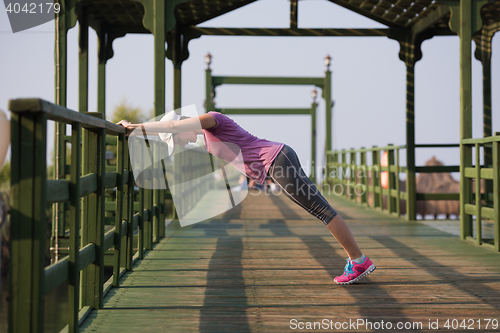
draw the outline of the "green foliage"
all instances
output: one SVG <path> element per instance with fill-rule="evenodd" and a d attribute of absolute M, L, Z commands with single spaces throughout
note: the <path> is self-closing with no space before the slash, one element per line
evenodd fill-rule
<path fill-rule="evenodd" d="M 150 119 L 154 117 L 154 111 L 145 112 L 141 109 L 130 105 L 125 98 L 115 107 L 111 119 L 107 119 L 113 123 L 117 123 L 124 119 L 134 124 L 139 123 L 145 122 Z M 116 165 L 117 147 L 108 145 L 106 150 L 113 152 L 114 159 L 107 162 L 111 165 Z"/>
<path fill-rule="evenodd" d="M 120 104 L 116 106 L 113 112 L 111 119 L 109 121 L 116 123 L 124 119 L 132 123 L 141 123 L 153 118 L 153 113 L 151 109 L 148 113 L 144 113 L 140 108 L 131 106 L 124 97 Z"/>
<path fill-rule="evenodd" d="M 6 161 L 3 167 L 0 172 L 0 192 L 5 191 L 5 192 L 9 192 L 10 187 L 11 175 L 11 166 L 10 161 Z"/>

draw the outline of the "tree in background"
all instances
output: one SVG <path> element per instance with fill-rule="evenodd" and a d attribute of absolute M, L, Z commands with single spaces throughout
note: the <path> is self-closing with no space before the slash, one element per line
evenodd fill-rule
<path fill-rule="evenodd" d="M 107 119 L 113 123 L 117 123 L 122 120 L 125 119 L 132 123 L 139 123 L 144 122 L 152 118 L 153 118 L 153 110 L 151 110 L 147 113 L 144 113 L 141 108 L 131 106 L 124 97 L 120 103 L 120 104 L 116 106 L 110 119 Z"/>
<path fill-rule="evenodd" d="M 152 109 L 145 113 L 141 108 L 132 106 L 128 102 L 125 97 L 115 108 L 111 116 L 111 119 L 107 118 L 110 122 L 117 123 L 124 119 L 132 123 L 140 123 L 145 122 L 150 119 L 154 117 L 154 110 Z M 107 150 L 113 152 L 113 159 L 109 161 L 111 165 L 116 164 L 117 150 L 116 146 L 108 146 Z"/>

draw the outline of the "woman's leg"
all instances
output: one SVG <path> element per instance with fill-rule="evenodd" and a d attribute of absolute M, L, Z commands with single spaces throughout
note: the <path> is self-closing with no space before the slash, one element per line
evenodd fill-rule
<path fill-rule="evenodd" d="M 274 161 L 269 170 L 269 174 L 274 181 L 289 198 L 314 216 L 323 221 L 323 222 L 334 237 L 341 245 L 352 260 L 361 257 L 362 253 L 344 219 L 336 212 L 322 195 L 312 181 L 305 175 L 295 151 L 290 147 L 285 145 Z"/>
<path fill-rule="evenodd" d="M 274 181 L 283 191 L 287 196 L 311 214 L 324 222 L 328 229 L 345 250 L 349 257 L 346 264 L 343 275 L 335 277 L 334 281 L 339 284 L 347 285 L 355 282 L 369 274 L 376 268 L 369 258 L 364 256 L 358 246 L 350 230 L 345 221 L 331 206 L 321 194 L 314 184 L 305 174 L 301 166 L 295 151 L 286 144 L 276 158 L 269 170 L 269 174 Z"/>

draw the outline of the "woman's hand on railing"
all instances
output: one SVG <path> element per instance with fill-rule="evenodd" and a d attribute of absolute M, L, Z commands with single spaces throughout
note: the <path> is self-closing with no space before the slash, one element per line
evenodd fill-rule
<path fill-rule="evenodd" d="M 117 125 L 121 125 L 127 129 L 127 136 L 131 136 L 130 135 L 136 128 L 140 126 L 140 124 L 133 124 L 129 122 L 126 120 L 121 120 L 121 121 L 117 123 Z"/>

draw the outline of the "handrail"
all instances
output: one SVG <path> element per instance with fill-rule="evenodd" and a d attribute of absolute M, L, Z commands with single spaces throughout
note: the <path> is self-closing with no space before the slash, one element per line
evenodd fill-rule
<path fill-rule="evenodd" d="M 70 109 L 45 101 L 45 100 L 33 98 L 34 99 L 14 99 L 9 101 L 9 110 L 15 113 L 19 114 L 27 112 L 40 113 L 44 113 L 49 120 L 57 121 L 68 124 L 77 123 L 81 124 L 83 128 L 90 129 L 106 129 L 106 134 L 113 135 L 126 134 L 126 129 L 122 126 L 82 113 L 70 110 Z"/>
<path fill-rule="evenodd" d="M 87 114 L 76 112 L 40 99 L 18 99 L 10 101 L 12 137 L 12 204 L 11 259 L 12 263 L 11 280 L 20 282 L 11 285 L 11 300 L 9 304 L 10 320 L 9 325 L 13 331 L 30 331 L 36 326 L 36 331 L 43 332 L 43 307 L 45 295 L 69 279 L 69 332 L 77 332 L 81 291 L 83 309 L 102 308 L 103 286 L 104 252 L 113 247 L 114 264 L 113 285 L 118 287 L 121 268 L 132 269 L 133 253 L 133 225 L 139 227 L 139 241 L 138 258 L 143 258 L 145 248 L 151 250 L 154 232 L 156 243 L 164 234 L 164 208 L 165 190 L 139 190 L 139 213 L 135 209 L 134 179 L 128 154 L 128 141 L 125 128 L 98 118 L 102 114 L 91 113 Z M 48 203 L 70 201 L 69 220 L 69 256 L 50 266 L 44 268 L 46 224 L 45 209 Z M 46 132 L 48 119 L 71 125 L 73 133 L 69 137 L 71 144 L 71 179 L 48 180 L 46 174 Z M 105 234 L 104 229 L 104 188 L 116 188 L 115 215 L 115 226 Z M 105 172 L 104 159 L 106 142 L 117 145 L 118 153 L 116 171 Z M 154 228 L 144 229 L 155 220 Z"/>
<path fill-rule="evenodd" d="M 462 219 L 462 237 L 472 241 L 479 245 L 484 245 L 493 248 L 496 252 L 500 251 L 500 145 L 500 132 L 496 132 L 494 136 L 479 138 L 462 139 L 461 144 L 475 149 L 474 158 L 471 158 L 475 165 L 465 165 L 463 169 L 465 180 L 461 187 L 461 210 L 466 218 Z M 482 228 L 482 218 L 493 220 L 494 228 L 494 238 L 491 240 L 483 239 Z M 473 236 L 472 223 L 472 216 L 476 216 L 476 222 L 475 237 Z M 481 145 L 483 148 L 483 165 L 481 165 Z M 475 179 L 475 193 L 473 193 L 472 179 Z M 484 180 L 484 193 L 482 193 L 481 180 Z M 472 149 L 466 149 L 465 153 L 472 154 Z"/>
<path fill-rule="evenodd" d="M 399 152 L 403 149 L 408 149 L 406 145 L 395 146 L 390 144 L 382 147 L 375 146 L 368 148 L 335 150 L 326 152 L 327 161 L 326 184 L 333 186 L 333 194 L 338 194 L 337 185 L 341 188 L 341 194 L 364 205 L 384 211 L 384 200 L 383 196 L 387 196 L 387 212 L 401 216 L 400 205 L 401 200 L 407 200 L 407 211 L 416 203 L 408 202 L 408 184 L 406 192 L 400 189 L 399 173 L 407 173 L 407 180 L 409 176 L 408 167 L 399 165 Z M 419 193 L 414 193 L 415 200 L 459 200 L 459 193 Z M 421 173 L 459 172 L 460 166 L 414 166 L 412 171 Z M 415 148 L 446 148 L 459 147 L 459 144 L 416 144 Z M 388 166 L 381 166 L 382 151 L 386 151 L 388 155 Z M 387 189 L 382 187 L 382 173 L 386 173 L 387 177 Z M 372 153 L 372 165 L 367 164 L 367 153 Z M 373 199 L 370 205 L 367 195 L 371 195 Z M 368 177 L 371 173 L 371 185 L 368 185 Z M 489 171 L 483 171 L 483 175 L 490 176 Z M 346 161 L 349 154 L 349 162 Z M 359 154 L 359 164 L 357 158 Z"/>

